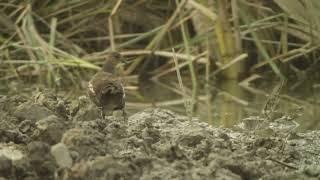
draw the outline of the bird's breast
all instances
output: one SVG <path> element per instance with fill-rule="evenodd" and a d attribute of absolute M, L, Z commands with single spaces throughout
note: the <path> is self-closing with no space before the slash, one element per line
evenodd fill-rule
<path fill-rule="evenodd" d="M 96 94 L 94 90 L 94 89 L 93 85 L 91 81 L 89 81 L 88 85 L 88 89 L 92 94 Z"/>

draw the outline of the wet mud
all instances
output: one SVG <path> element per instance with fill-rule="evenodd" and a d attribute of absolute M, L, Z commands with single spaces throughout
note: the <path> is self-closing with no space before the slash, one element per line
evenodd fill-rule
<path fill-rule="evenodd" d="M 155 179 L 216 179 L 232 180 L 263 179 L 267 180 L 280 179 L 320 179 L 320 132 L 314 131 L 299 133 L 292 131 L 274 131 L 269 129 L 264 132 L 259 129 L 248 129 L 240 128 L 228 129 L 213 127 L 197 119 L 189 120 L 185 117 L 163 109 L 146 109 L 130 116 L 126 119 L 116 113 L 102 120 L 98 109 L 84 96 L 72 101 L 67 101 L 60 97 L 48 92 L 40 92 L 29 97 L 17 96 L 0 96 L 0 179 L 31 180 L 36 179 L 63 179 L 67 180 L 106 179 L 140 179 L 144 180 Z"/>

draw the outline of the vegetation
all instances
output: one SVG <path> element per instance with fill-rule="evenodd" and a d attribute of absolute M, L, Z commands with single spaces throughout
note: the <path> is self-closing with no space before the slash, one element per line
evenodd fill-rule
<path fill-rule="evenodd" d="M 183 78 L 178 80 L 181 88 L 186 90 L 177 90 L 186 99 L 190 99 L 189 107 L 193 113 L 194 106 L 199 97 L 199 87 L 212 83 L 212 77 L 232 79 L 242 79 L 244 73 L 247 78 L 242 85 L 247 86 L 250 81 L 256 79 L 256 73 L 272 70 L 274 75 L 282 79 L 288 79 L 290 74 L 295 75 L 293 79 L 298 79 L 295 88 L 302 81 L 308 77 L 316 78 L 314 73 L 318 63 L 318 55 L 320 32 L 320 2 L 316 0 L 228 0 L 174 0 L 156 1 L 88 0 L 52 1 L 46 0 L 42 1 L 32 0 L 26 1 L 14 0 L 0 1 L 0 66 L 0 81 L 5 82 L 16 80 L 38 82 L 50 87 L 64 87 L 72 82 L 73 86 L 81 88 L 81 81 L 97 70 L 105 55 L 112 50 L 120 51 L 122 55 L 131 59 L 124 71 L 124 76 L 135 77 L 142 74 L 155 81 L 164 76 L 175 73 L 179 69 Z M 191 89 L 184 87 L 182 80 L 191 79 Z"/>

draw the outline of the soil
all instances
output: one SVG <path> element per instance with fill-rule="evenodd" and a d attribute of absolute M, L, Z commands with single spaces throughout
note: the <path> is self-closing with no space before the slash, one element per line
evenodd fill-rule
<path fill-rule="evenodd" d="M 165 109 L 146 109 L 130 116 L 126 119 L 116 113 L 112 116 L 108 116 L 105 120 L 101 119 L 99 110 L 84 96 L 71 102 L 49 92 L 41 92 L 29 97 L 17 95 L 0 96 L 0 179 L 32 180 L 37 179 L 84 179 L 145 179 L 222 179 L 226 180 L 255 179 L 263 179 L 267 180 L 278 179 L 320 179 L 320 131 L 298 133 L 293 130 L 287 131 L 279 130 L 280 125 L 266 124 L 257 128 L 247 128 L 243 125 L 233 129 L 228 129 L 213 127 L 196 119 L 192 120 Z"/>

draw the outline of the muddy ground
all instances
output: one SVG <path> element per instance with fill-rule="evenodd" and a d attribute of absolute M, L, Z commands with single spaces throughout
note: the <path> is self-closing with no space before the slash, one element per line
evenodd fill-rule
<path fill-rule="evenodd" d="M 275 128 L 263 128 L 270 125 L 265 124 L 257 128 L 244 128 L 226 129 L 213 127 L 196 119 L 191 121 L 185 117 L 163 109 L 147 109 L 132 115 L 126 120 L 116 113 L 105 120 L 101 119 L 97 108 L 90 103 L 85 96 L 73 101 L 66 101 L 52 93 L 44 92 L 28 97 L 18 96 L 0 96 L 0 180 L 9 179 L 29 180 L 38 179 L 143 179 L 220 179 L 229 180 L 252 179 L 320 179 L 320 173 L 320 132 L 316 131 L 295 134 L 294 130 L 288 131 L 279 131 Z"/>

